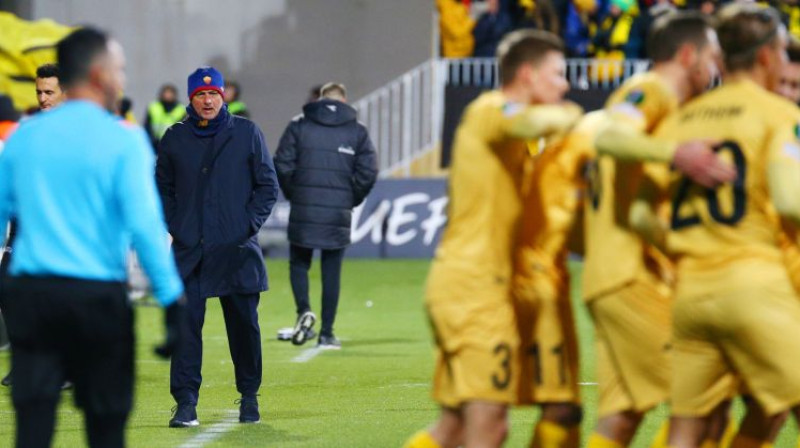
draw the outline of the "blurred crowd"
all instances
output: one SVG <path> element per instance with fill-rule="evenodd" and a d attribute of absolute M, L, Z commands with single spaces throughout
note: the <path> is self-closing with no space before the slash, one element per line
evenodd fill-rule
<path fill-rule="evenodd" d="M 504 35 L 519 28 L 535 28 L 548 30 L 560 35 L 564 39 L 569 57 L 621 60 L 626 59 L 647 58 L 645 47 L 645 37 L 655 17 L 674 9 L 695 9 L 711 15 L 723 4 L 742 0 L 437 0 L 441 41 L 441 56 L 451 58 L 476 57 L 494 57 L 497 46 Z M 779 10 L 788 29 L 795 37 L 800 38 L 800 0 L 754 1 Z"/>

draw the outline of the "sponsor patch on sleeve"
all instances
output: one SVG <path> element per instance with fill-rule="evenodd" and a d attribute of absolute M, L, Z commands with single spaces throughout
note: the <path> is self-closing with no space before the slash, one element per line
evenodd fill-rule
<path fill-rule="evenodd" d="M 644 120 L 645 116 L 643 112 L 638 108 L 634 105 L 628 102 L 624 102 L 611 106 L 610 111 L 613 114 L 620 114 L 626 117 L 636 120 Z"/>
<path fill-rule="evenodd" d="M 796 142 L 788 142 L 783 144 L 783 151 L 785 155 L 799 162 L 800 162 L 800 145 Z"/>
<path fill-rule="evenodd" d="M 637 106 L 641 104 L 645 100 L 645 96 L 644 91 L 636 89 L 638 90 L 633 90 L 626 95 L 624 102 Z"/>
<path fill-rule="evenodd" d="M 504 116 L 509 117 L 513 116 L 519 113 L 523 110 L 525 106 L 523 104 L 515 102 L 508 102 L 503 105 L 503 112 Z"/>

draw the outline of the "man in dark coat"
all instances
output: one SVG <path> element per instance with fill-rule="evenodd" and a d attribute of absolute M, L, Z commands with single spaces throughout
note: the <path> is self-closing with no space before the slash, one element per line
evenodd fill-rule
<path fill-rule="evenodd" d="M 161 141 L 157 160 L 156 177 L 179 271 L 186 287 L 190 335 L 185 348 L 180 355 L 172 358 L 170 384 L 171 392 L 178 405 L 170 427 L 197 426 L 196 407 L 201 380 L 202 350 L 201 334 L 208 297 L 219 297 L 223 311 L 238 391 L 242 396 L 240 403 L 240 422 L 258 422 L 260 418 L 256 396 L 262 379 L 262 355 L 257 310 L 260 292 L 267 290 L 266 270 L 257 241 L 257 234 L 276 201 L 278 189 L 274 167 L 261 130 L 249 120 L 229 114 L 223 100 L 224 79 L 213 67 L 201 67 L 188 77 L 189 104 L 186 119 L 170 127 Z"/>
<path fill-rule="evenodd" d="M 330 83 L 322 87 L 320 100 L 306 104 L 303 109 L 304 114 L 292 121 L 283 134 L 275 158 L 281 188 L 291 205 L 288 233 L 290 244 L 290 278 L 298 315 L 292 338 L 294 345 L 301 345 L 314 336 L 312 328 L 316 319 L 310 308 L 308 288 L 308 274 L 314 249 L 321 249 L 322 287 L 322 326 L 317 346 L 326 349 L 338 349 L 342 346 L 332 331 L 339 299 L 341 267 L 345 248 L 350 244 L 352 209 L 363 201 L 373 186 L 377 177 L 376 154 L 366 128 L 356 120 L 356 110 L 346 104 L 346 90 L 342 84 Z"/>

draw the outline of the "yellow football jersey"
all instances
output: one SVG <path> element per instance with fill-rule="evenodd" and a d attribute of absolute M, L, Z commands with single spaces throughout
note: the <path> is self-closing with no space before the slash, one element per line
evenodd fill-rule
<path fill-rule="evenodd" d="M 718 141 L 717 154 L 736 166 L 738 177 L 734 182 L 712 190 L 699 187 L 685 177 L 662 166 L 648 166 L 648 175 L 668 193 L 670 228 L 666 242 L 668 250 L 677 256 L 680 281 L 695 279 L 693 290 L 685 292 L 691 296 L 702 295 L 704 290 L 695 289 L 734 290 L 749 283 L 761 265 L 765 271 L 784 265 L 781 243 L 782 234 L 781 221 L 771 200 L 767 172 L 768 165 L 774 163 L 796 163 L 800 168 L 800 148 L 797 144 L 800 113 L 795 105 L 747 80 L 739 80 L 727 84 L 700 97 L 672 116 L 658 129 L 657 135 L 681 141 L 710 138 Z"/>
<path fill-rule="evenodd" d="M 566 266 L 567 244 L 577 211 L 585 192 L 585 169 L 588 162 L 593 155 L 593 141 L 598 127 L 603 121 L 602 112 L 593 112 L 582 119 L 565 139 L 555 143 L 533 158 L 531 174 L 524 196 L 524 208 L 518 258 L 520 273 L 525 276 L 530 269 L 547 272 L 553 269 L 565 274 Z"/>
<path fill-rule="evenodd" d="M 660 277 L 669 264 L 658 251 L 644 244 L 639 236 L 627 227 L 628 210 L 635 197 L 642 174 L 642 164 L 633 162 L 620 162 L 609 156 L 600 156 L 595 159 L 589 170 L 590 192 L 584 207 L 585 256 L 583 272 L 583 295 L 585 300 L 591 300 L 651 272 Z M 606 112 L 616 120 L 623 120 L 641 132 L 651 133 L 665 117 L 677 109 L 679 104 L 677 96 L 658 74 L 646 73 L 632 78 L 611 96 L 606 106 Z"/>
<path fill-rule="evenodd" d="M 491 91 L 483 94 L 469 105 L 456 132 L 449 178 L 449 197 L 448 222 L 431 268 L 426 295 L 429 300 L 464 300 L 477 297 L 494 298 L 501 291 L 508 291 L 513 266 L 513 250 L 517 242 L 522 210 L 521 190 L 525 171 L 525 160 L 529 157 L 526 142 L 532 135 L 524 135 L 527 122 L 523 118 L 538 107 L 509 102 L 500 91 Z M 562 128 L 576 120 L 579 111 L 575 110 Z M 543 135 L 555 129 L 543 130 Z"/>

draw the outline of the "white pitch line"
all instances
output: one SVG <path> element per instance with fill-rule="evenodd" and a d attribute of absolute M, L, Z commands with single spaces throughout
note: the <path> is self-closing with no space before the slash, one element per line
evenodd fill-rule
<path fill-rule="evenodd" d="M 579 385 L 582 386 L 596 386 L 599 384 L 595 382 L 579 382 Z"/>
<path fill-rule="evenodd" d="M 315 347 L 313 348 L 307 349 L 302 352 L 291 360 L 294 363 L 305 363 L 309 361 L 318 355 L 322 350 L 319 348 Z"/>
<path fill-rule="evenodd" d="M 180 446 L 179 448 L 201 448 L 213 442 L 229 432 L 238 425 L 238 411 L 229 410 L 227 413 L 228 417 L 217 423 L 211 426 L 199 434 L 195 436 Z"/>

